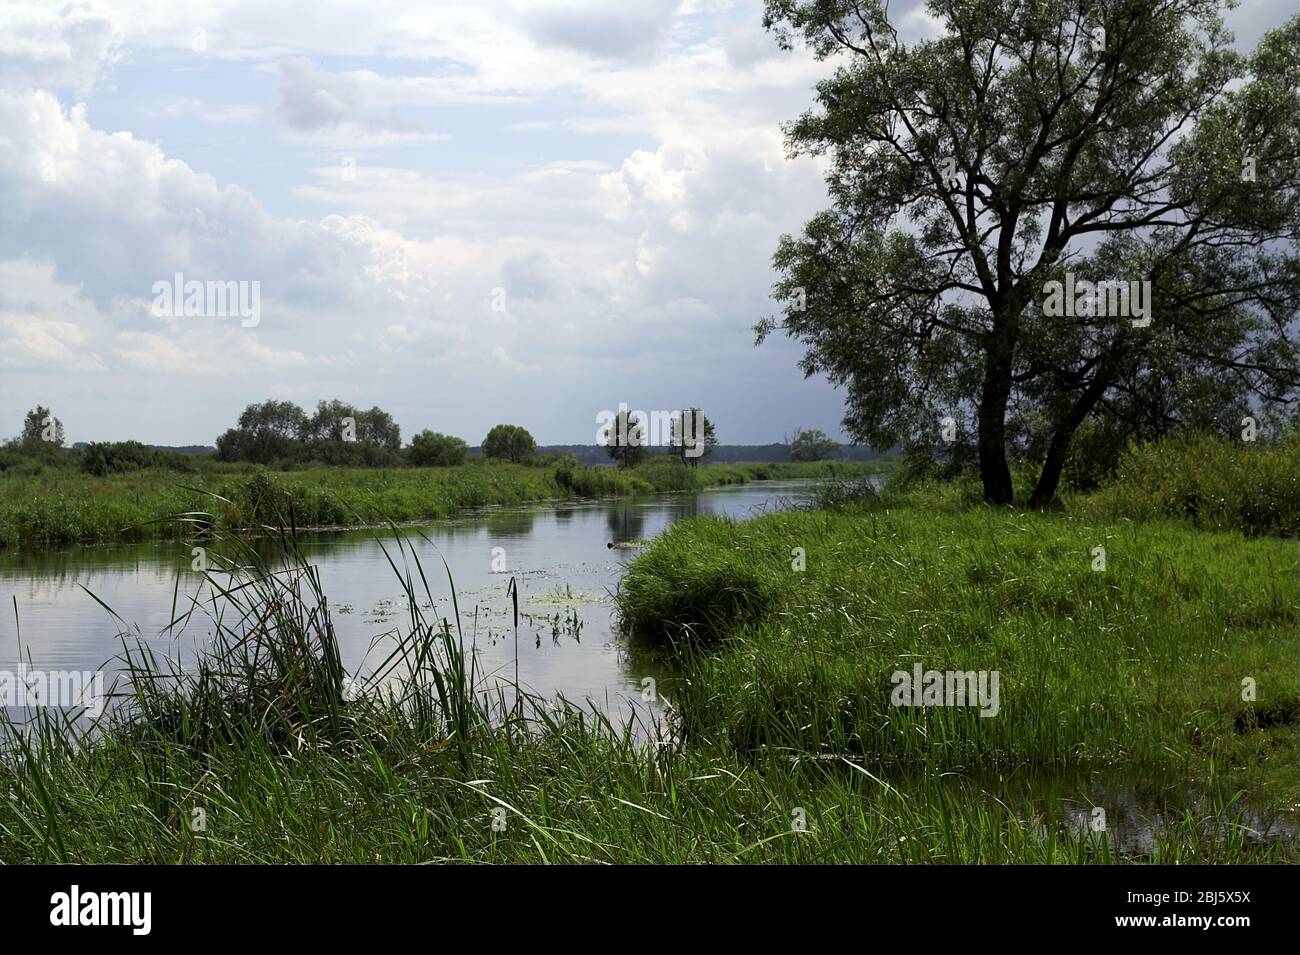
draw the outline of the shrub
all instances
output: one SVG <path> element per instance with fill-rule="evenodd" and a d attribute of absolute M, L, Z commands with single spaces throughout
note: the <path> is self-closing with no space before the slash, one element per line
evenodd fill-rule
<path fill-rule="evenodd" d="M 535 455 L 536 445 L 532 435 L 525 429 L 516 425 L 499 424 L 493 427 L 483 440 L 482 449 L 485 457 L 508 460 L 513 463 L 526 463 Z"/>
<path fill-rule="evenodd" d="M 391 467 L 401 462 L 399 452 L 389 447 L 366 440 L 346 441 L 323 438 L 305 442 L 305 452 L 308 459 L 332 466 L 357 467 Z"/>
<path fill-rule="evenodd" d="M 1290 436 L 1277 445 L 1239 443 L 1208 435 L 1192 435 L 1133 447 L 1122 457 L 1115 478 L 1086 505 L 1112 516 L 1142 520 L 1161 517 L 1185 518 L 1201 528 L 1237 530 L 1248 535 L 1270 534 L 1300 536 L 1300 437 Z"/>
<path fill-rule="evenodd" d="M 554 477 L 558 487 L 578 496 L 591 498 L 635 493 L 642 490 L 652 490 L 648 485 L 612 467 L 592 467 L 580 465 L 576 457 L 568 456 L 571 460 L 564 461 L 555 470 Z"/>
<path fill-rule="evenodd" d="M 135 471 L 165 463 L 174 466 L 179 466 L 182 462 L 170 460 L 181 456 L 165 453 L 133 440 L 120 442 L 89 443 L 81 452 L 81 471 L 98 476 Z"/>
<path fill-rule="evenodd" d="M 413 436 L 406 458 L 410 464 L 417 466 L 456 466 L 464 463 L 468 451 L 467 443 L 459 438 L 438 433 L 427 429 Z"/>
<path fill-rule="evenodd" d="M 674 454 L 657 454 L 650 457 L 633 472 L 648 482 L 656 491 L 680 491 L 697 490 L 702 486 L 693 469 L 684 466 L 679 458 Z"/>
<path fill-rule="evenodd" d="M 42 474 L 49 468 L 56 467 L 61 463 L 58 456 L 33 454 L 16 442 L 0 447 L 0 473 L 12 476 L 36 476 Z"/>
<path fill-rule="evenodd" d="M 840 480 L 830 480 L 818 485 L 813 493 L 813 506 L 819 509 L 842 510 L 856 507 L 871 508 L 881 505 L 883 500 L 878 482 L 872 475 Z"/>

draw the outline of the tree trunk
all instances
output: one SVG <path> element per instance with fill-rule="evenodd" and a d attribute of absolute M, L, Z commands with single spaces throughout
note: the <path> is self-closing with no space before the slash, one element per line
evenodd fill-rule
<path fill-rule="evenodd" d="M 1070 443 L 1076 431 L 1100 399 L 1110 380 L 1111 371 L 1119 353 L 1118 349 L 1108 357 L 1091 382 L 1059 422 L 1051 440 L 1046 459 L 1029 503 L 1033 508 L 1044 508 L 1050 504 L 1055 495 L 1067 457 Z"/>
<path fill-rule="evenodd" d="M 987 416 L 982 405 L 980 413 L 979 460 L 985 500 L 989 504 L 1006 505 L 1013 503 L 1014 493 L 1012 478 L 1005 451 L 1005 423 L 1000 417 L 995 421 Z"/>
<path fill-rule="evenodd" d="M 988 356 L 977 420 L 978 428 L 978 457 L 985 501 L 990 504 L 1007 505 L 1013 503 L 1014 491 L 1011 473 L 1007 460 L 1005 442 L 1005 415 L 1010 392 L 1011 376 L 1009 356 L 1000 348 Z"/>
<path fill-rule="evenodd" d="M 1069 427 L 1068 432 L 1060 428 L 1054 433 L 1043 467 L 1029 503 L 1032 508 L 1045 508 L 1050 504 L 1055 495 L 1067 456 L 1069 444 L 1078 425 Z"/>

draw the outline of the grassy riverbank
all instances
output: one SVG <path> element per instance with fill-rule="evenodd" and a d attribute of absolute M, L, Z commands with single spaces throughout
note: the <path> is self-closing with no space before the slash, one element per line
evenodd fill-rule
<path fill-rule="evenodd" d="M 1078 772 L 1122 770 L 1133 781 L 1173 776 L 1210 788 L 1223 782 L 1274 808 L 1300 804 L 1300 782 L 1295 773 L 1300 712 L 1300 550 L 1295 541 L 1203 532 L 1169 521 L 1135 525 L 979 508 L 959 513 L 880 507 L 876 509 L 783 513 L 740 523 L 704 517 L 672 528 L 643 552 L 623 584 L 622 603 L 634 636 L 688 662 L 679 693 L 687 738 L 718 740 L 742 755 L 776 752 L 848 755 L 890 778 L 901 769 L 938 773 L 1004 772 L 1025 768 Z M 978 707 L 893 706 L 891 675 L 920 663 L 925 671 L 999 671 L 997 714 L 981 717 Z M 806 571 L 792 570 L 792 548 L 803 549 Z M 1257 699 L 1243 701 L 1243 680 L 1252 680 Z"/>
<path fill-rule="evenodd" d="M 481 462 L 446 468 L 363 469 L 322 467 L 288 471 L 271 471 L 250 466 L 210 465 L 185 474 L 169 469 L 152 469 L 99 477 L 66 470 L 47 469 L 34 474 L 0 474 L 0 547 L 183 536 L 198 529 L 194 524 L 172 520 L 177 515 L 207 515 L 216 531 L 256 527 L 292 517 L 298 528 L 437 519 L 469 508 L 672 491 L 687 491 L 764 479 L 786 479 L 867 473 L 871 465 L 843 462 L 706 465 L 691 469 L 665 457 L 628 470 L 574 466 L 537 467 Z"/>
<path fill-rule="evenodd" d="M 1296 861 L 1294 843 L 1253 839 L 1254 811 L 1294 805 L 1297 594 L 1296 543 L 1213 535 L 1163 523 L 1139 527 L 986 511 L 951 514 L 877 509 L 780 514 L 741 523 L 700 519 L 678 524 L 636 560 L 621 597 L 639 652 L 675 656 L 681 676 L 660 686 L 675 715 L 668 726 L 619 731 L 588 710 L 535 705 L 513 714 L 478 699 L 464 675 L 455 618 L 418 546 L 404 554 L 388 543 L 413 609 L 392 669 L 413 674 L 398 697 L 346 692 L 322 594 L 310 569 L 255 574 L 247 587 L 220 593 L 211 609 L 217 642 L 203 670 L 162 681 L 148 651 L 133 651 L 135 698 L 98 737 L 76 740 L 51 731 L 10 747 L 14 771 L 0 774 L 0 861 L 457 862 L 1108 862 L 1132 859 L 1113 838 L 1135 801 L 1169 799 L 1139 858 L 1165 862 Z M 946 707 L 919 711 L 889 706 L 890 671 L 924 667 L 998 669 L 1002 677 L 997 717 Z M 450 627 L 422 617 L 425 600 L 447 608 Z M 1105 810 L 1110 829 L 1095 832 L 1088 824 L 1095 806 Z M 1107 547 L 1107 570 L 1093 573 L 1091 547 Z M 1245 675 L 1259 686 L 1254 705 L 1239 698 Z M 1097 770 L 1120 780 L 1111 788 L 1088 786 Z M 805 571 L 790 567 L 794 547 L 804 548 Z M 1037 773 L 1053 781 L 1045 787 L 1023 782 Z"/>

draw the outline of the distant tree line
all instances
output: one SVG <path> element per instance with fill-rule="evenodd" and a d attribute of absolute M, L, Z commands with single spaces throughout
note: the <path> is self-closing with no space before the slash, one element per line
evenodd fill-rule
<path fill-rule="evenodd" d="M 303 465 L 451 467 L 465 463 L 470 449 L 463 439 L 425 429 L 415 434 L 403 449 L 400 428 L 389 413 L 375 406 L 366 411 L 340 400 L 320 401 L 312 415 L 291 401 L 268 400 L 246 406 L 234 426 L 216 438 L 216 461 L 288 466 Z M 592 454 L 607 456 L 626 468 L 641 464 L 652 449 L 662 456 L 679 458 L 686 466 L 695 466 L 719 448 L 714 423 L 698 408 L 690 408 L 685 428 L 680 413 L 668 423 L 669 446 L 659 449 L 663 436 L 641 432 L 633 442 L 636 420 L 616 420 L 607 442 L 600 446 L 556 446 L 540 451 L 532 434 L 520 425 L 496 424 L 481 441 L 483 458 L 531 466 L 595 464 Z M 64 448 L 64 424 L 46 407 L 39 405 L 25 413 L 20 433 L 0 448 L 0 472 L 25 461 L 38 468 L 42 462 L 101 476 L 158 467 L 191 472 L 204 455 L 146 445 L 138 441 L 96 442 Z M 787 442 L 790 460 L 813 461 L 840 455 L 840 446 L 820 431 L 797 431 Z M 750 450 L 745 460 L 778 460 L 788 450 L 784 445 L 740 446 L 722 449 L 729 452 Z M 754 452 L 763 452 L 769 456 L 754 459 Z M 688 453 L 699 444 L 700 454 Z M 726 460 L 742 460 L 732 454 Z"/>
<path fill-rule="evenodd" d="M 45 406 L 38 405 L 26 412 L 19 435 L 5 442 L 0 454 L 0 472 L 15 466 L 41 467 L 47 465 L 78 468 L 84 472 L 100 476 L 112 473 L 123 473 L 151 467 L 166 467 L 176 470 L 193 470 L 193 456 L 150 447 L 136 441 L 93 443 L 72 449 L 64 448 L 65 436 L 63 423 Z"/>
<path fill-rule="evenodd" d="M 425 429 L 413 436 L 409 447 L 402 449 L 400 428 L 389 413 L 375 406 L 365 411 L 343 401 L 321 401 L 311 415 L 292 402 L 269 400 L 247 406 L 235 426 L 221 435 L 216 442 L 218 460 L 261 463 L 314 462 L 335 465 L 379 467 L 406 464 L 423 467 L 460 465 L 465 462 L 469 447 L 463 439 Z M 484 457 L 521 464 L 550 463 L 538 459 L 534 437 L 519 425 L 501 424 L 494 426 L 481 442 Z"/>

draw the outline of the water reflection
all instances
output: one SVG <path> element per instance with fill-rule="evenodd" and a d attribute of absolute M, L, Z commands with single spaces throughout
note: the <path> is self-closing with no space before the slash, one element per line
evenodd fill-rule
<path fill-rule="evenodd" d="M 645 532 L 646 519 L 642 510 L 633 504 L 625 503 L 611 509 L 607 514 L 606 522 L 611 542 L 619 543 L 642 540 Z M 675 515 L 675 519 L 683 519 L 689 516 L 695 516 L 682 506 Z"/>
<path fill-rule="evenodd" d="M 661 680 L 651 664 L 628 653 L 615 633 L 611 593 L 635 550 L 608 549 L 607 542 L 648 540 L 676 520 L 701 514 L 744 515 L 808 495 L 806 482 L 771 482 L 683 495 L 543 507 L 491 509 L 403 531 L 414 546 L 431 593 L 418 597 L 426 614 L 453 619 L 451 590 L 454 585 L 467 642 L 481 674 L 514 681 L 515 651 L 506 587 L 512 576 L 518 580 L 521 611 L 518 666 L 521 684 L 532 693 L 598 702 L 613 714 L 652 702 L 642 699 L 642 681 L 648 676 Z M 193 598 L 207 599 L 201 574 L 192 569 L 194 543 L 151 542 L 138 544 L 4 552 L 0 557 L 0 668 L 15 669 L 20 656 L 48 669 L 96 669 L 120 651 L 120 624 L 87 591 L 108 606 L 158 651 L 184 659 L 211 637 L 211 622 L 196 614 L 182 632 L 167 631 L 175 613 L 183 612 Z M 299 538 L 304 555 L 319 571 L 347 668 L 360 671 L 382 659 L 381 645 L 408 622 L 407 598 L 380 545 L 384 541 L 401 570 L 420 580 L 416 567 L 406 568 L 388 530 L 306 532 Z M 279 553 L 275 539 L 255 539 L 252 546 L 267 559 Z M 220 541 L 204 542 L 214 557 L 225 549 Z"/>

